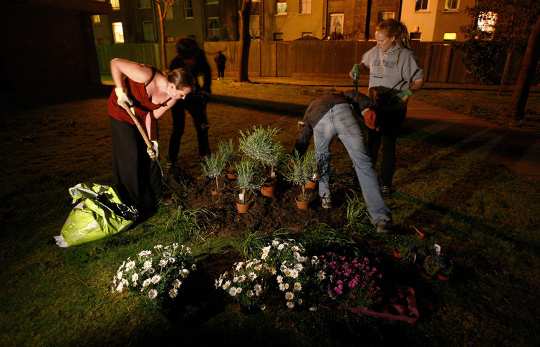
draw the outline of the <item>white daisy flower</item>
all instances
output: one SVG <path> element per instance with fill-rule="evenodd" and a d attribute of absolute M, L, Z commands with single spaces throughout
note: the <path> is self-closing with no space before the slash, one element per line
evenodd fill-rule
<path fill-rule="evenodd" d="M 152 283 L 155 284 L 159 283 L 160 279 L 161 281 L 161 276 L 159 275 L 154 275 L 151 279 Z"/>
<path fill-rule="evenodd" d="M 231 285 L 231 281 L 227 280 L 223 285 L 222 288 L 223 290 L 227 290 L 230 286 Z"/>
<path fill-rule="evenodd" d="M 286 303 L 286 305 L 289 309 L 293 309 L 295 305 L 294 304 L 293 302 L 289 301 Z"/>
<path fill-rule="evenodd" d="M 236 296 L 236 289 L 235 287 L 231 287 L 229 290 L 229 295 L 232 296 Z"/>
<path fill-rule="evenodd" d="M 302 286 L 300 282 L 295 282 L 294 287 L 294 291 L 298 291 L 297 292 L 302 290 Z"/>
<path fill-rule="evenodd" d="M 152 261 L 148 260 L 143 263 L 143 269 L 145 270 L 149 270 L 147 269 L 151 268 L 152 264 Z"/>
<path fill-rule="evenodd" d="M 294 296 L 295 295 L 291 292 L 286 292 L 285 295 L 285 299 L 289 301 L 293 300 Z"/>
<path fill-rule="evenodd" d="M 173 284 L 173 287 L 177 289 L 178 288 L 182 285 L 182 283 L 179 279 L 175 279 L 172 284 Z"/>
<path fill-rule="evenodd" d="M 126 269 L 127 271 L 132 270 L 135 266 L 135 262 L 133 261 L 129 261 L 126 265 Z"/>
<path fill-rule="evenodd" d="M 145 250 L 141 251 L 138 255 L 141 257 L 146 257 L 151 255 L 153 253 L 149 250 Z"/>
<path fill-rule="evenodd" d="M 161 267 L 165 267 L 168 263 L 169 262 L 165 259 L 161 259 L 159 263 L 160 268 Z"/>
<path fill-rule="evenodd" d="M 281 284 L 283 281 L 283 277 L 280 275 L 279 274 L 276 278 L 278 284 Z"/>
<path fill-rule="evenodd" d="M 139 275 L 136 273 L 134 273 L 131 278 L 132 282 L 136 282 L 138 281 Z"/>
<path fill-rule="evenodd" d="M 179 291 L 175 288 L 173 288 L 169 290 L 169 294 L 170 298 L 175 298 L 177 296 L 178 292 Z"/>
<path fill-rule="evenodd" d="M 150 289 L 148 293 L 148 297 L 151 299 L 155 299 L 156 298 L 158 293 L 156 289 Z"/>

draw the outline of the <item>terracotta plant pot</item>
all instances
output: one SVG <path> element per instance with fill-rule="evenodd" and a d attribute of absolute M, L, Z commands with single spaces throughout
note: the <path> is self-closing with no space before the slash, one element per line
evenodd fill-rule
<path fill-rule="evenodd" d="M 296 205 L 298 209 L 303 210 L 308 210 L 309 202 L 309 200 L 300 200 L 296 199 Z"/>
<path fill-rule="evenodd" d="M 266 184 L 262 186 L 260 190 L 262 195 L 269 198 L 273 198 L 274 196 L 274 185 L 272 184 Z"/>
<path fill-rule="evenodd" d="M 305 189 L 309 190 L 313 190 L 317 188 L 316 187 L 317 185 L 315 181 L 310 181 L 312 180 L 308 181 L 305 185 Z"/>
<path fill-rule="evenodd" d="M 437 276 L 436 276 L 439 281 L 448 281 L 449 279 L 449 277 L 440 273 L 438 273 Z"/>
<path fill-rule="evenodd" d="M 236 204 L 237 211 L 239 214 L 243 214 L 247 213 L 247 212 L 249 208 L 249 204 L 247 203 L 244 204 L 237 201 Z"/>

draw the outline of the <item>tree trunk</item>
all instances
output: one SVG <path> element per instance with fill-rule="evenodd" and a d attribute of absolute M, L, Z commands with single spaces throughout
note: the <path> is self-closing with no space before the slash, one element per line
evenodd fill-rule
<path fill-rule="evenodd" d="M 165 19 L 162 7 L 160 1 L 155 1 L 157 12 L 159 24 L 159 41 L 160 55 L 161 60 L 160 62 L 162 71 L 163 69 L 164 71 L 167 67 L 167 63 L 165 45 L 164 22 Z"/>
<path fill-rule="evenodd" d="M 249 18 L 251 11 L 251 7 L 252 3 L 251 0 L 243 0 L 242 6 L 239 14 L 240 34 L 240 63 L 238 77 L 238 82 L 244 82 L 249 81 L 248 73 L 249 55 L 250 44 L 249 25 Z"/>
<path fill-rule="evenodd" d="M 498 92 L 499 97 L 501 93 L 504 86 L 508 84 L 510 69 L 514 55 L 514 46 L 511 42 L 509 49 L 508 47 L 505 63 L 502 74 L 498 91 Z"/>
<path fill-rule="evenodd" d="M 540 15 L 536 21 L 529 36 L 527 47 L 523 59 L 522 64 L 513 93 L 510 114 L 510 121 L 513 122 L 520 123 L 524 118 L 524 113 L 533 76 L 539 60 L 540 52 Z"/>

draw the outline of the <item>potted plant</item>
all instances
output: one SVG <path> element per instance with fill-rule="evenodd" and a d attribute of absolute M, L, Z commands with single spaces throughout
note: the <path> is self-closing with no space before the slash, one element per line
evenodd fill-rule
<path fill-rule="evenodd" d="M 442 255 L 440 251 L 441 249 L 439 245 L 435 244 L 433 254 L 426 256 L 423 263 L 423 267 L 426 273 L 430 276 L 438 279 L 442 281 L 448 280 L 453 268 L 453 265 L 450 259 Z"/>
<path fill-rule="evenodd" d="M 262 195 L 269 197 L 273 197 L 273 192 L 276 175 L 276 168 L 284 155 L 284 150 L 282 145 L 274 140 L 278 132 L 277 128 L 270 128 L 258 127 L 254 126 L 252 130 L 245 133 L 240 131 L 239 149 L 247 157 L 258 162 L 269 171 L 268 176 L 265 177 L 265 181 L 261 190 Z"/>
<path fill-rule="evenodd" d="M 210 155 L 210 156 L 205 157 L 204 161 L 201 163 L 203 174 L 211 179 L 214 179 L 216 184 L 215 189 L 212 189 L 212 195 L 215 196 L 219 195 L 220 193 L 219 179 L 225 168 L 226 164 L 225 158 L 219 152 Z"/>
<path fill-rule="evenodd" d="M 255 190 L 260 188 L 264 180 L 260 174 L 260 170 L 255 162 L 251 160 L 247 159 L 242 159 L 236 166 L 236 171 L 238 176 L 237 181 L 238 187 L 240 190 L 236 204 L 239 213 L 246 213 L 248 209 L 249 205 L 249 194 Z"/>
<path fill-rule="evenodd" d="M 232 167 L 232 162 L 234 158 L 234 147 L 232 139 L 229 139 L 229 141 L 221 141 L 218 145 L 218 152 L 222 156 L 226 166 L 225 170 L 227 179 L 232 180 L 236 180 L 237 177 Z"/>
<path fill-rule="evenodd" d="M 306 210 L 308 207 L 309 201 L 305 186 L 310 179 L 310 174 L 306 168 L 303 159 L 296 150 L 293 155 L 289 157 L 286 170 L 284 175 L 286 180 L 300 187 L 301 193 L 296 200 L 296 204 L 299 209 Z"/>
<path fill-rule="evenodd" d="M 399 259 L 403 261 L 413 263 L 416 261 L 417 253 L 417 247 L 414 241 L 409 237 L 405 235 L 394 235 L 391 240 L 392 254 L 394 258 Z"/>
<path fill-rule="evenodd" d="M 306 175 L 311 176 L 310 180 L 306 183 L 305 188 L 309 190 L 314 190 L 316 187 L 316 182 L 319 177 L 317 163 L 315 153 L 313 150 L 308 150 L 305 154 L 303 158 L 304 162 L 304 168 L 306 172 Z"/>

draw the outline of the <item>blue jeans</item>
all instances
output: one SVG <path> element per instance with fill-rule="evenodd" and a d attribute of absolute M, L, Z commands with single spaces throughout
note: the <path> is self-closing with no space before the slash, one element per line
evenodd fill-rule
<path fill-rule="evenodd" d="M 336 134 L 345 147 L 353 163 L 361 188 L 363 197 L 367 207 L 372 223 L 390 220 L 390 211 L 384 202 L 381 194 L 376 174 L 373 168 L 371 160 L 367 152 L 363 142 L 361 129 L 353 114 L 349 104 L 338 104 L 328 111 L 321 119 L 314 128 L 314 137 L 316 156 L 321 177 L 319 183 L 319 193 L 320 197 L 330 196 L 329 183 L 330 156 L 329 145 L 333 138 Z"/>

